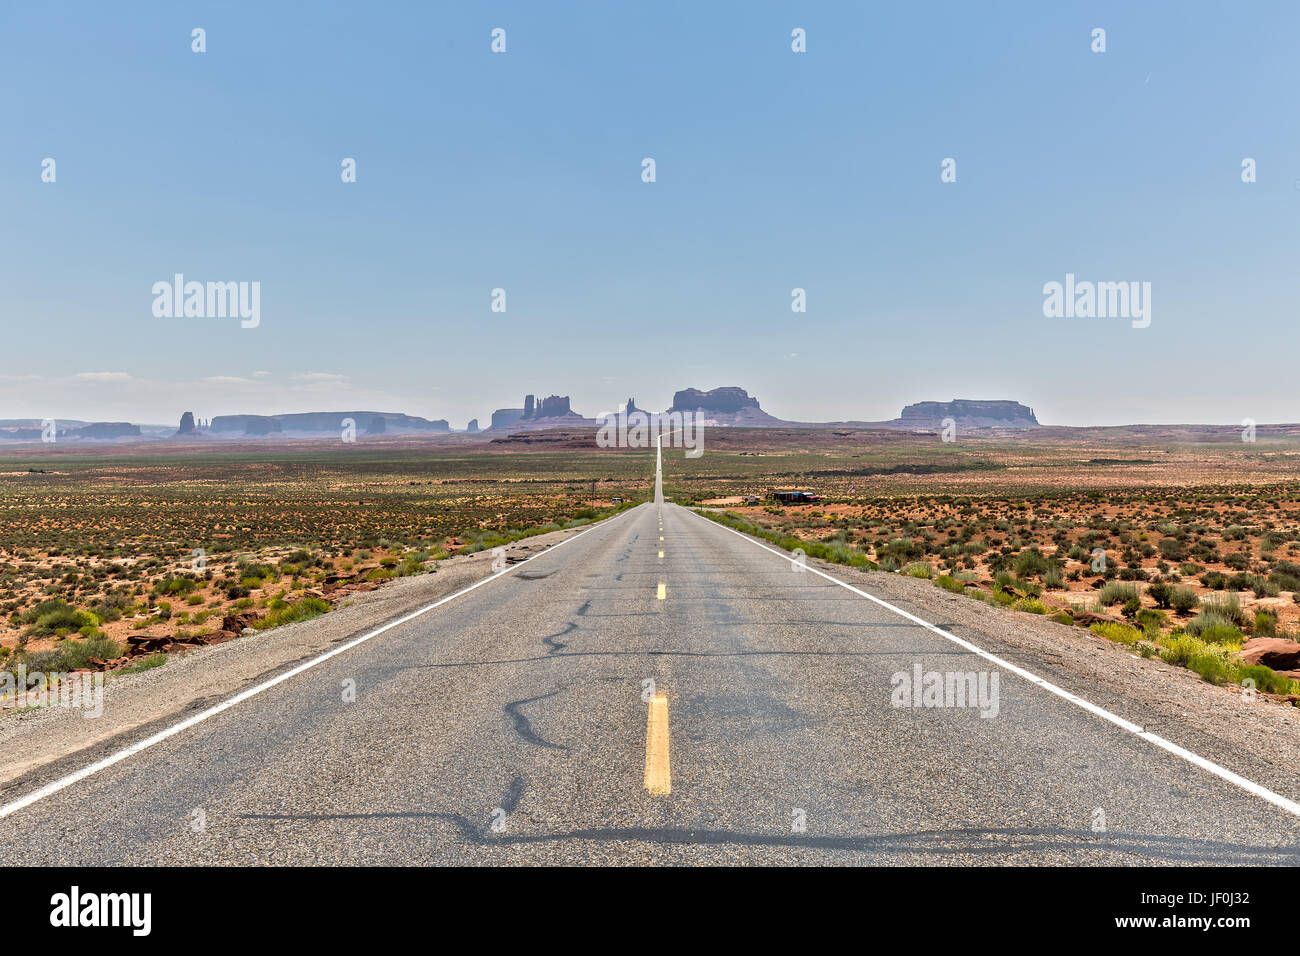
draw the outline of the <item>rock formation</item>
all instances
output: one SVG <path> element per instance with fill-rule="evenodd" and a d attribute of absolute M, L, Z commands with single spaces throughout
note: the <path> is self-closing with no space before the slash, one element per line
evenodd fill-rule
<path fill-rule="evenodd" d="M 552 395 L 544 399 L 538 407 L 536 413 L 535 418 L 556 418 L 572 415 L 569 396 L 560 396 Z"/>
<path fill-rule="evenodd" d="M 492 414 L 489 428 L 504 428 L 513 425 L 522 419 L 524 410 L 521 408 L 507 408 L 495 410 Z"/>
<path fill-rule="evenodd" d="M 137 425 L 125 422 L 93 422 L 72 431 L 69 436 L 80 439 L 93 440 L 111 440 L 121 438 L 135 438 L 141 436 L 141 428 Z"/>
<path fill-rule="evenodd" d="M 759 409 L 758 399 L 750 396 L 742 387 L 720 387 L 707 391 L 702 391 L 691 387 L 675 392 L 671 411 L 700 411 L 733 414 L 747 408 Z"/>
<path fill-rule="evenodd" d="M 905 406 L 896 424 L 907 427 L 930 428 L 941 428 L 943 419 L 952 418 L 959 427 L 978 428 L 992 427 L 1009 428 L 1033 427 L 1040 425 L 1031 409 L 1018 402 L 1006 400 L 983 401 L 954 399 L 950 402 L 938 402 L 928 401 Z"/>
<path fill-rule="evenodd" d="M 273 416 L 243 415 L 217 416 L 210 421 L 211 434 L 221 437 L 260 436 L 271 434 L 311 436 L 339 436 L 343 419 L 351 418 L 360 432 L 368 434 L 414 434 L 447 433 L 451 429 L 446 419 L 431 420 L 399 413 L 382 413 L 370 411 L 338 411 L 284 414 Z"/>

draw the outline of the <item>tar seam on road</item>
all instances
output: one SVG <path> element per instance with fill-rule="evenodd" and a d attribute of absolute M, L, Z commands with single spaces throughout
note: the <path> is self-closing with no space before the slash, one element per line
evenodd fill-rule
<path fill-rule="evenodd" d="M 246 690 L 220 703 L 113 754 L 54 781 L 41 788 L 0 807 L 0 820 L 184 731 L 367 641 L 385 632 L 454 600 L 482 586 L 512 573 L 515 569 L 576 539 L 597 528 L 606 527 L 620 516 L 636 510 L 632 508 L 590 527 L 515 564 L 496 572 L 465 588 L 324 653 L 284 673 Z"/>
<path fill-rule="evenodd" d="M 911 621 L 975 654 L 1104 720 L 1254 795 L 1295 816 L 1300 817 L 1300 804 L 1144 729 L 1133 723 L 1055 685 L 1025 669 L 1010 663 L 884 600 L 859 589 L 811 565 L 804 564 L 803 569 L 814 573 Z M 709 520 L 689 509 L 684 509 L 698 518 L 732 533 L 758 547 L 791 562 L 798 563 L 798 559 L 768 546 L 736 530 Z"/>

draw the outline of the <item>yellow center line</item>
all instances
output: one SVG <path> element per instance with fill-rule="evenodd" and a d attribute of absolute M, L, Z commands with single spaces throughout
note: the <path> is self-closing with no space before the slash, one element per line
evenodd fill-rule
<path fill-rule="evenodd" d="M 665 694 L 657 693 L 649 703 L 646 742 L 646 754 L 644 786 L 651 794 L 660 795 L 671 794 L 670 748 L 669 737 L 669 711 L 668 700 Z"/>
<path fill-rule="evenodd" d="M 664 551 L 660 550 L 658 553 L 658 558 L 661 559 L 664 557 Z"/>
<path fill-rule="evenodd" d="M 659 582 L 657 590 L 657 600 L 666 600 L 666 582 Z"/>

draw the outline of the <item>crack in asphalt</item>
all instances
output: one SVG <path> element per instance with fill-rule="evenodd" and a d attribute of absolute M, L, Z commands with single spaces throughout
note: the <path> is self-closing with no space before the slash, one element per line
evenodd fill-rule
<path fill-rule="evenodd" d="M 543 643 L 552 649 L 548 652 L 548 656 L 554 656 L 565 648 L 569 646 L 567 643 L 557 641 L 556 639 L 577 630 L 578 626 L 575 622 L 569 622 L 562 631 L 547 636 L 543 638 Z"/>
<path fill-rule="evenodd" d="M 535 834 L 497 835 L 458 814 L 430 811 L 322 814 L 241 814 L 241 819 L 320 822 L 372 818 L 437 819 L 454 824 L 466 841 L 479 846 L 577 842 L 582 841 L 607 842 L 630 841 L 676 846 L 727 845 L 855 852 L 890 852 L 953 855 L 1098 850 L 1129 853 L 1155 859 L 1175 861 L 1204 859 L 1207 852 L 1227 853 L 1234 862 L 1249 863 L 1281 858 L 1290 862 L 1300 862 L 1300 846 L 1263 847 L 1204 840 L 1115 832 L 1099 833 L 1061 828 L 975 828 L 839 837 L 798 834 L 779 834 L 703 828 L 591 828 Z M 523 793 L 523 779 L 517 776 L 506 796 L 514 803 L 501 807 L 512 813 Z"/>
<path fill-rule="evenodd" d="M 507 664 L 524 664 L 566 658 L 597 657 L 634 657 L 657 656 L 710 658 L 736 658 L 778 656 L 800 657 L 849 658 L 917 656 L 934 657 L 956 657 L 965 658 L 975 656 L 970 652 L 958 649 L 937 651 L 933 650 L 922 651 L 901 649 L 885 651 L 857 652 L 805 651 L 789 650 L 722 651 L 712 652 L 647 649 L 639 651 L 621 651 L 551 652 L 544 656 L 521 658 L 455 662 L 415 665 L 415 669 L 470 667 Z"/>
<path fill-rule="evenodd" d="M 549 698 L 559 694 L 559 689 L 550 693 L 509 703 L 504 706 L 505 712 L 511 717 L 515 731 L 527 741 L 536 745 L 552 749 L 569 750 L 567 746 L 556 744 L 546 740 L 535 733 L 528 718 L 518 709 L 524 705 Z"/>

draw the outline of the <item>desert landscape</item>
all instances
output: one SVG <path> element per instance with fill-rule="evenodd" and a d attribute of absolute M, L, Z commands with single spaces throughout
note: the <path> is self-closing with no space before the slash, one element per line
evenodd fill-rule
<path fill-rule="evenodd" d="M 486 443 L 414 450 L 407 441 L 374 442 L 342 449 L 305 441 L 286 448 L 137 447 L 72 449 L 18 448 L 0 464 L 0 595 L 0 667 L 52 672 L 87 668 L 126 673 L 163 664 L 168 654 L 324 613 L 348 594 L 373 589 L 395 578 L 434 571 L 440 559 L 490 548 L 557 528 L 579 526 L 648 494 L 648 478 L 620 456 L 601 456 L 585 471 L 568 455 L 541 453 L 519 458 L 494 452 Z"/>
<path fill-rule="evenodd" d="M 1262 428 L 1252 444 L 1229 428 L 977 429 L 949 443 L 936 432 L 876 428 L 711 428 L 707 454 L 695 459 L 665 452 L 665 495 L 720 521 L 825 560 L 931 580 L 938 587 L 1020 613 L 1045 615 L 1149 656 L 1194 669 L 1207 681 L 1253 688 L 1284 704 L 1300 701 L 1300 480 L 1300 438 L 1286 427 Z M 649 454 L 641 449 L 598 449 L 590 427 L 572 426 L 480 435 L 367 437 L 352 446 L 315 438 L 267 443 L 7 446 L 0 469 L 0 583 L 0 667 L 55 671 L 88 668 L 123 674 L 162 665 L 169 655 L 326 612 L 349 596 L 397 578 L 435 572 L 440 561 L 559 528 L 578 526 L 649 498 Z M 778 488 L 805 488 L 821 500 L 780 506 L 770 496 Z"/>

